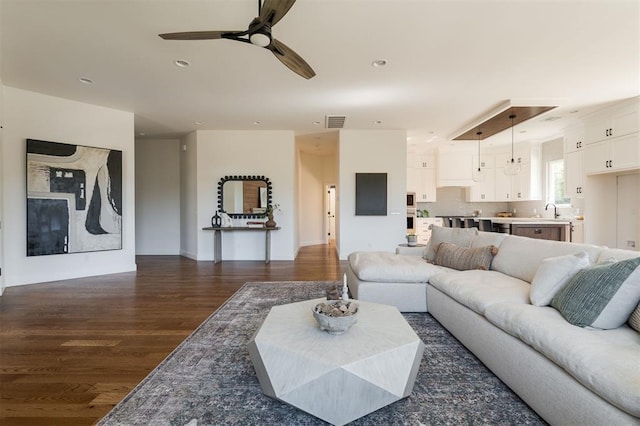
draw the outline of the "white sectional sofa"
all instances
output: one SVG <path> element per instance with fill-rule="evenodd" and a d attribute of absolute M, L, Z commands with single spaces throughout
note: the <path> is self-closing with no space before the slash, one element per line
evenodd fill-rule
<path fill-rule="evenodd" d="M 425 251 L 412 255 L 377 252 L 358 252 L 350 254 L 347 279 L 351 295 L 357 299 L 394 305 L 404 312 L 428 312 L 433 316 L 545 420 L 554 425 L 640 425 L 640 333 L 624 322 L 630 316 L 640 318 L 640 267 L 636 266 L 640 261 L 638 252 L 581 244 L 532 239 L 504 234 L 480 232 L 474 229 L 444 228 L 434 227 L 431 241 Z M 568 322 L 585 321 L 576 304 L 589 303 L 589 298 L 579 294 L 588 278 L 598 277 L 590 284 L 600 288 L 606 280 L 597 274 L 618 270 L 623 267 L 629 272 L 622 285 L 608 296 L 610 301 L 597 319 L 587 319 L 593 325 L 612 317 L 624 317 L 623 324 L 612 329 L 577 326 Z M 499 249 L 486 270 L 459 270 L 428 262 L 423 255 L 432 262 L 441 242 L 453 243 L 466 253 L 492 245 Z M 452 255 L 446 261 L 456 262 Z"/>

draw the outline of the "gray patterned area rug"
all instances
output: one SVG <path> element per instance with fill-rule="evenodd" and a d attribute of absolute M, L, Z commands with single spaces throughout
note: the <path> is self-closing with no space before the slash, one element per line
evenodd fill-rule
<path fill-rule="evenodd" d="M 338 283 L 330 282 L 256 282 L 246 284 L 220 308 L 208 318 L 98 424 L 103 426 L 112 425 L 322 425 L 326 423 L 298 409 L 263 395 L 247 350 L 247 344 L 259 327 L 272 306 L 323 297 L 327 289 Z M 382 408 L 351 423 L 355 425 L 536 425 L 546 423 L 428 314 L 402 314 L 426 345 L 413 392 L 409 397 Z"/>

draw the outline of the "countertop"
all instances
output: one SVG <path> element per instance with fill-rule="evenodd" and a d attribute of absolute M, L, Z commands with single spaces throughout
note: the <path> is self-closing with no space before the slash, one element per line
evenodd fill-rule
<path fill-rule="evenodd" d="M 439 217 L 449 217 L 468 218 L 476 220 L 482 220 L 480 219 L 490 220 L 494 223 L 511 224 L 511 223 L 528 224 L 562 224 L 569 225 L 574 222 L 582 222 L 582 219 L 568 218 L 560 218 L 556 219 L 550 218 L 518 217 L 489 217 L 481 216 L 477 217 L 471 216 L 436 216 Z"/>
<path fill-rule="evenodd" d="M 509 224 L 513 223 L 524 224 L 551 225 L 562 224 L 569 225 L 576 219 L 565 219 L 537 218 L 515 217 L 508 218 L 504 217 L 479 217 L 476 219 L 490 219 L 494 223 L 500 223 Z"/>

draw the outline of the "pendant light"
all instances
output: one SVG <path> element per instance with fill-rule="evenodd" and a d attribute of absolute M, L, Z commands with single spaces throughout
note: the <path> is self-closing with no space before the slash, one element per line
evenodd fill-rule
<path fill-rule="evenodd" d="M 480 148 L 480 144 L 482 132 L 480 130 L 476 133 L 478 137 L 478 160 L 477 169 L 474 169 L 472 174 L 472 178 L 474 182 L 481 182 L 484 180 L 485 176 L 485 172 L 481 167 Z"/>
<path fill-rule="evenodd" d="M 511 119 L 511 129 L 512 133 L 511 142 L 511 159 L 505 167 L 504 170 L 505 175 L 514 176 L 519 174 L 521 170 L 520 164 L 516 163 L 514 159 L 514 119 L 517 115 L 513 114 L 508 117 Z"/>

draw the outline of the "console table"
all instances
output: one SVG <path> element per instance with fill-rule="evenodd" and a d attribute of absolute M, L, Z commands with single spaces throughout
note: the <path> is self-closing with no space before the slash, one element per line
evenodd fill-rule
<path fill-rule="evenodd" d="M 265 245 L 265 263 L 270 263 L 270 232 L 274 230 L 279 230 L 281 227 L 274 227 L 270 228 L 266 227 L 259 228 L 251 227 L 204 227 L 203 230 L 214 230 L 214 263 L 217 263 L 221 262 L 222 254 L 222 232 L 246 231 L 261 232 L 266 232 Z"/>

